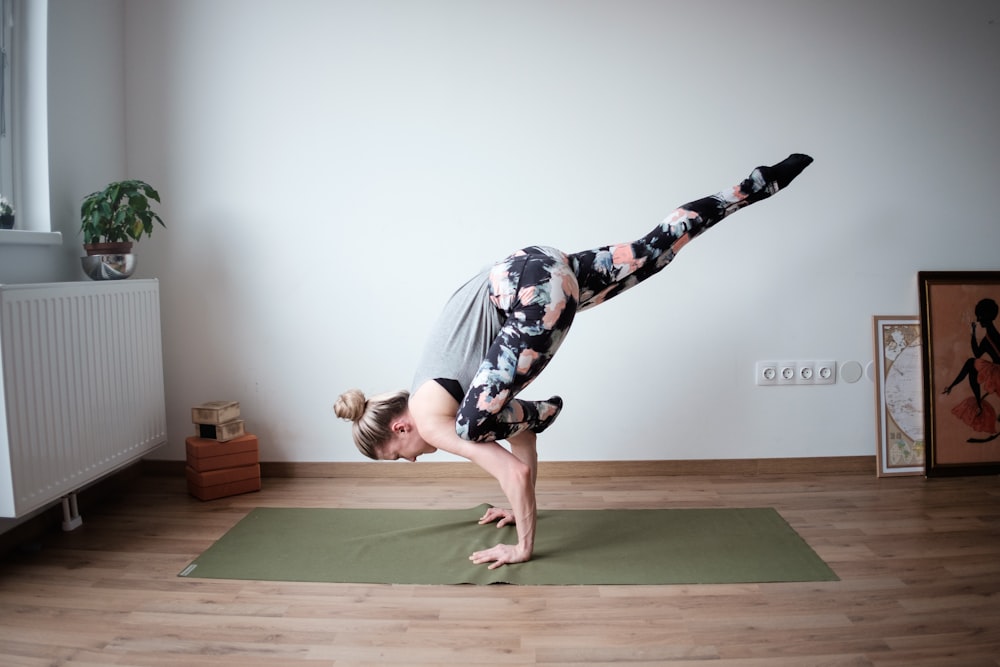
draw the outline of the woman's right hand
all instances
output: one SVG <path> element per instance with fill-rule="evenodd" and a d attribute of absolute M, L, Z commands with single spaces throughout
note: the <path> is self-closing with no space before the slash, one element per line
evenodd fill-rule
<path fill-rule="evenodd" d="M 507 564 L 511 564 L 525 562 L 530 559 L 531 553 L 525 550 L 518 545 L 499 544 L 489 549 L 476 552 L 472 554 L 469 558 L 474 564 L 484 564 L 489 563 L 488 569 L 492 570 Z"/>

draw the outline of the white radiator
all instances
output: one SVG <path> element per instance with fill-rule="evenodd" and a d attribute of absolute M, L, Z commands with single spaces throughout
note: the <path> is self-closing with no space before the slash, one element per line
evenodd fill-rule
<path fill-rule="evenodd" d="M 0 285 L 0 490 L 0 517 L 18 518 L 53 503 L 142 456 L 167 441 L 158 284 L 156 280 L 105 281 L 16 285 Z"/>

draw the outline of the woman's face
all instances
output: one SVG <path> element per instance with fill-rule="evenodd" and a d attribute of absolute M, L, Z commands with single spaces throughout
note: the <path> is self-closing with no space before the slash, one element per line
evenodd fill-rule
<path fill-rule="evenodd" d="M 419 456 L 436 452 L 436 448 L 424 441 L 414 429 L 404 432 L 395 434 L 391 440 L 384 444 L 379 453 L 379 460 L 404 460 L 412 462 L 416 462 Z"/>

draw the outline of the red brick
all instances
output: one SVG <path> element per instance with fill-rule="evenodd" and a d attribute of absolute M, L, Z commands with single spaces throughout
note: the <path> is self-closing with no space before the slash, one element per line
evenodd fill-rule
<path fill-rule="evenodd" d="M 206 501 L 258 491 L 261 489 L 261 480 L 256 478 L 209 487 L 195 487 L 189 486 L 189 493 L 202 501 Z"/>
<path fill-rule="evenodd" d="M 203 472 L 221 469 L 251 465 L 259 463 L 259 450 L 257 437 L 251 434 L 247 434 L 236 439 L 225 442 L 220 442 L 216 440 L 196 437 L 187 437 L 186 442 L 187 464 L 197 472 Z"/>
<path fill-rule="evenodd" d="M 259 464 L 203 472 L 199 472 L 187 465 L 186 474 L 189 493 L 202 500 L 210 500 L 260 490 L 261 484 Z"/>

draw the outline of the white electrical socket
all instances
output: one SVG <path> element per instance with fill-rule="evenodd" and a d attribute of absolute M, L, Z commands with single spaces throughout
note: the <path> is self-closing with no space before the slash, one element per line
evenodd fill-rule
<path fill-rule="evenodd" d="M 799 361 L 757 361 L 755 368 L 755 385 L 762 386 L 810 385 L 836 384 L 836 361 L 828 360 L 817 361 L 811 360 Z"/>
<path fill-rule="evenodd" d="M 756 365 L 755 384 L 763 386 L 769 386 L 777 384 L 777 373 L 778 371 L 777 362 L 759 361 Z"/>
<path fill-rule="evenodd" d="M 783 361 L 778 363 L 778 379 L 777 384 L 784 385 L 795 384 L 797 379 L 797 363 L 793 361 Z"/>
<path fill-rule="evenodd" d="M 836 361 L 831 360 L 815 361 L 815 384 L 835 384 L 837 379 L 837 365 Z"/>
<path fill-rule="evenodd" d="M 777 384 L 778 365 L 777 362 L 763 361 L 758 361 L 756 365 L 755 380 L 755 384 L 762 386 L 769 386 Z"/>

